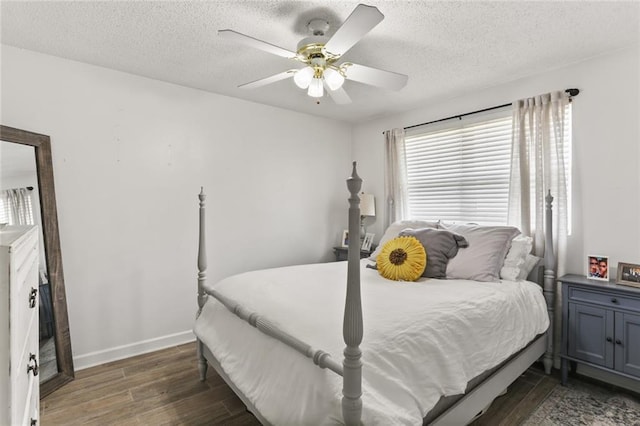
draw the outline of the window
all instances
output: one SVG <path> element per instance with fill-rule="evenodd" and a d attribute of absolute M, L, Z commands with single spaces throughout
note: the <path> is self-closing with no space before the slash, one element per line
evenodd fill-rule
<path fill-rule="evenodd" d="M 405 138 L 408 206 L 408 213 L 410 218 L 476 223 L 486 225 L 506 225 L 507 219 L 511 155 L 512 111 L 510 107 L 426 126 L 407 133 Z M 570 170 L 571 154 L 570 142 L 565 155 L 567 170 Z M 565 112 L 568 124 L 571 116 L 570 103 Z M 565 137 L 571 141 L 571 126 L 569 125 Z M 569 181 L 569 194 L 572 185 Z"/>
<path fill-rule="evenodd" d="M 3 223 L 8 224 L 9 222 L 9 209 L 7 200 L 4 198 L 6 198 L 3 194 L 3 190 L 1 194 L 0 192 L 0 223 Z"/>
<path fill-rule="evenodd" d="M 10 225 L 33 225 L 34 223 L 32 202 L 30 192 L 26 189 L 18 189 L 14 190 L 0 191 L 0 223 L 6 223 Z"/>

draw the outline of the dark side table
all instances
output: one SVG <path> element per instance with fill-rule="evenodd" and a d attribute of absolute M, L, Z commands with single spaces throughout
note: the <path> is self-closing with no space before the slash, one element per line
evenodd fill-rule
<path fill-rule="evenodd" d="M 347 260 L 348 251 L 348 247 L 333 247 L 333 249 L 336 259 L 336 261 L 343 261 Z M 374 251 L 375 247 L 371 247 L 373 248 L 370 250 L 360 250 L 360 258 L 366 258 L 370 256 L 373 251 Z"/>

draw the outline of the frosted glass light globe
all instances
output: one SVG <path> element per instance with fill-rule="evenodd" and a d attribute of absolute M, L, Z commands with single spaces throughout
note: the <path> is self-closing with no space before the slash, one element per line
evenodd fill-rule
<path fill-rule="evenodd" d="M 308 66 L 304 68 L 297 71 L 294 75 L 294 81 L 297 86 L 302 89 L 307 89 L 309 86 L 314 75 L 314 69 Z"/>
<path fill-rule="evenodd" d="M 313 78 L 310 84 L 309 83 L 308 94 L 309 96 L 318 98 L 323 96 L 323 86 L 322 79 L 318 78 Z"/>
<path fill-rule="evenodd" d="M 339 89 L 343 84 L 345 80 L 341 73 L 332 68 L 328 68 L 324 70 L 324 79 L 327 84 L 328 88 L 333 91 Z"/>

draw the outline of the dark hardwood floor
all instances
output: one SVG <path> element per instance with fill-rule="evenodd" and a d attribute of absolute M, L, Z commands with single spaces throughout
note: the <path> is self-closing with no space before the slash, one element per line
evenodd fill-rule
<path fill-rule="evenodd" d="M 518 425 L 528 417 L 545 399 L 560 382 L 558 375 L 545 375 L 542 363 L 537 363 L 532 366 L 513 383 L 510 385 L 506 394 L 495 399 L 486 413 L 470 424 L 473 426 L 499 426 Z"/>
<path fill-rule="evenodd" d="M 195 342 L 78 371 L 74 380 L 41 400 L 41 424 L 46 425 L 207 425 L 215 424 L 236 425 L 259 425 L 240 400 L 214 371 L 210 368 L 206 382 L 199 381 L 196 359 Z"/>
<path fill-rule="evenodd" d="M 214 424 L 235 425 L 259 425 L 256 419 L 247 411 L 240 400 L 210 367 L 206 382 L 199 381 L 197 368 L 195 342 L 79 371 L 75 380 L 49 395 L 41 401 L 41 425 L 210 425 Z M 472 425 L 517 425 L 530 414 L 559 382 L 557 376 L 545 376 L 540 366 L 533 366 L 509 387 L 509 392 L 496 400 L 484 415 Z"/>

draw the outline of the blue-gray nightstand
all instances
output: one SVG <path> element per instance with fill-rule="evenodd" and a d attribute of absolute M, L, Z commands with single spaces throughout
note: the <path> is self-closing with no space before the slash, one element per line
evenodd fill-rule
<path fill-rule="evenodd" d="M 566 275 L 558 279 L 562 284 L 562 315 L 563 319 L 561 357 L 562 384 L 566 384 L 568 376 L 568 365 L 570 362 L 573 372 L 578 362 L 632 379 L 640 381 L 640 289 L 603 281 L 591 280 L 579 275 Z"/>

